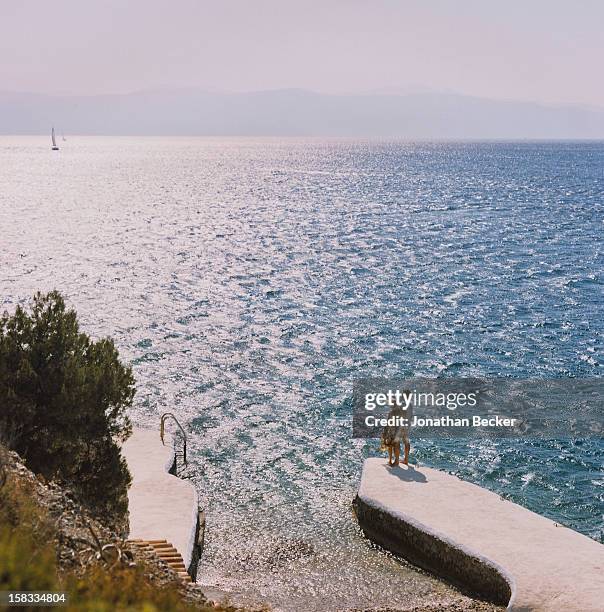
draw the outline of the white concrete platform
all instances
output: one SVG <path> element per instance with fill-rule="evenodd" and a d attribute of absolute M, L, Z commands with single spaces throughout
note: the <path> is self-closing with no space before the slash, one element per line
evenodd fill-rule
<path fill-rule="evenodd" d="M 477 592 L 505 592 L 505 587 L 496 582 L 502 577 L 509 586 L 509 610 L 600 612 L 604 611 L 604 545 L 502 498 L 496 494 L 443 472 L 422 466 L 389 468 L 384 458 L 372 458 L 365 461 L 355 508 L 360 525 L 370 539 L 418 564 Z"/>
<path fill-rule="evenodd" d="M 162 444 L 158 430 L 135 429 L 132 435 L 124 444 L 122 450 L 132 476 L 132 484 L 128 492 L 130 530 L 129 539 L 154 540 L 164 539 L 171 543 L 181 555 L 186 567 L 190 567 L 196 537 L 198 514 L 198 495 L 192 484 L 168 473 L 174 461 L 174 451 L 171 437 L 166 434 L 166 445 Z"/>

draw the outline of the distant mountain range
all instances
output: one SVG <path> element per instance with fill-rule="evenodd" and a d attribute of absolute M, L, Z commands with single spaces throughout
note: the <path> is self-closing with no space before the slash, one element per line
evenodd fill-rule
<path fill-rule="evenodd" d="M 604 138 L 604 110 L 571 106 L 548 106 L 527 102 L 500 101 L 448 93 L 330 95 L 303 90 L 279 90 L 229 94 L 180 89 L 137 92 L 123 95 L 53 96 L 29 93 L 0 92 L 0 134 L 37 134 L 49 132 L 52 125 L 68 134 L 141 135 L 332 136 L 419 139 L 487 139 L 491 138 L 522 139 L 571 139 Z"/>

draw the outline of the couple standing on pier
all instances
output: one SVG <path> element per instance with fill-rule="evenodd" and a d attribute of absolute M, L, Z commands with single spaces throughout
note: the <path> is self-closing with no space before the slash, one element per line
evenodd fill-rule
<path fill-rule="evenodd" d="M 404 445 L 404 453 L 403 464 L 408 465 L 408 459 L 410 447 L 409 436 L 409 431 L 410 425 L 404 425 L 400 424 L 403 418 L 407 424 L 411 422 L 412 413 L 410 402 L 405 401 L 406 409 L 401 401 L 395 401 L 389 413 L 388 418 L 393 417 L 402 417 L 398 419 L 392 419 L 399 424 L 393 425 L 386 425 L 383 429 L 381 437 L 381 450 L 388 450 L 389 458 L 389 466 L 393 467 L 400 464 L 400 459 L 401 441 Z M 406 398 L 411 395 L 411 391 L 405 390 L 402 395 Z"/>

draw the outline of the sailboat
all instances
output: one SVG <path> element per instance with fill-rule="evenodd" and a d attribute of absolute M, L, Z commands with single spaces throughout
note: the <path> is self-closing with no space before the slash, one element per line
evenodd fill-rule
<path fill-rule="evenodd" d="M 59 148 L 56 143 L 54 126 L 53 125 L 51 134 L 52 142 L 52 150 L 54 151 L 58 151 L 59 149 Z"/>

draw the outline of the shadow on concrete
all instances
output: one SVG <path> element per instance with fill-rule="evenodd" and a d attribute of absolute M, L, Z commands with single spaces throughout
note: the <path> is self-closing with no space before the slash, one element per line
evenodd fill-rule
<path fill-rule="evenodd" d="M 403 481 L 411 481 L 423 483 L 428 483 L 426 476 L 421 472 L 416 469 L 411 465 L 407 466 L 400 466 L 390 467 L 389 469 L 391 474 Z"/>

